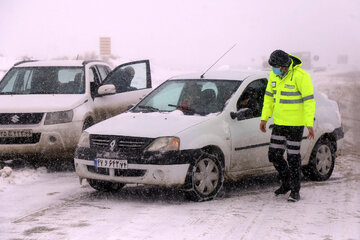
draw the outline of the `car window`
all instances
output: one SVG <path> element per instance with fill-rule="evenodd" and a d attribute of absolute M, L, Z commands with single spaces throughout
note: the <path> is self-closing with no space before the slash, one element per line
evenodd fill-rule
<path fill-rule="evenodd" d="M 147 66 L 145 62 L 136 63 L 130 64 L 117 68 L 110 73 L 102 84 L 111 84 L 115 85 L 116 91 L 118 93 L 137 90 L 144 89 L 148 87 Z"/>
<path fill-rule="evenodd" d="M 108 67 L 104 65 L 97 65 L 97 66 L 101 79 L 104 80 L 110 71 L 109 67 Z"/>
<path fill-rule="evenodd" d="M 84 82 L 82 78 L 83 70 L 81 67 L 23 67 L 25 68 L 18 67 L 10 70 L 9 72 L 0 83 L 0 94 L 75 94 L 84 93 Z"/>
<path fill-rule="evenodd" d="M 248 108 L 249 110 L 249 114 L 247 114 L 247 118 L 249 118 L 260 117 L 262 109 L 265 91 L 266 89 L 267 80 L 265 79 L 260 79 L 252 82 L 247 86 L 239 98 L 237 102 L 237 111 L 238 111 L 243 108 Z"/>
<path fill-rule="evenodd" d="M 242 82 L 238 81 L 216 80 L 170 80 L 172 81 L 167 81 L 161 85 L 140 102 L 134 109 L 135 112 L 142 111 L 169 111 L 180 110 L 189 115 L 196 114 L 205 115 L 222 111 L 227 101 Z"/>
<path fill-rule="evenodd" d="M 96 69 L 95 66 L 93 66 L 89 68 L 89 73 L 88 77 L 90 82 L 90 92 L 92 97 L 94 98 L 96 94 L 98 88 L 101 82 Z"/>

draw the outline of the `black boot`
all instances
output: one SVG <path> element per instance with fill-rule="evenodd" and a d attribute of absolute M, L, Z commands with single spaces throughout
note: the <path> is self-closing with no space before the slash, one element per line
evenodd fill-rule
<path fill-rule="evenodd" d="M 289 190 L 290 192 L 290 188 L 286 185 L 283 184 L 279 187 L 281 188 L 279 188 L 274 192 L 276 196 L 282 194 L 286 194 Z"/>
<path fill-rule="evenodd" d="M 296 202 L 300 200 L 300 196 L 299 192 L 295 191 L 291 191 L 290 195 L 288 199 L 288 201 L 292 202 Z"/>

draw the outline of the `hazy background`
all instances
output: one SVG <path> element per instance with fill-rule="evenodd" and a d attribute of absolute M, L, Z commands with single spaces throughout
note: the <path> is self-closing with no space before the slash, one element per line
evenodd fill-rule
<path fill-rule="evenodd" d="M 360 59 L 360 0 L 305 0 L 301 1 L 271 0 L 253 0 L 249 1 L 233 0 L 142 0 L 121 1 L 109 0 L 63 0 L 59 1 L 43 0 L 0 0 L 0 56 L 13 57 L 29 56 L 36 59 L 47 59 L 64 57 L 75 58 L 79 54 L 91 53 L 99 54 L 99 37 L 112 37 L 112 54 L 127 60 L 136 60 L 146 58 L 159 65 L 170 68 L 179 68 L 195 70 L 202 70 L 210 65 L 233 45 L 238 45 L 221 61 L 221 65 L 228 65 L 232 67 L 247 66 L 261 66 L 262 61 L 274 50 L 280 48 L 290 53 L 300 51 L 310 51 L 313 56 L 317 55 L 320 59 L 315 63 L 320 66 L 329 66 L 335 64 L 339 55 L 347 55 L 349 64 L 357 65 Z"/>

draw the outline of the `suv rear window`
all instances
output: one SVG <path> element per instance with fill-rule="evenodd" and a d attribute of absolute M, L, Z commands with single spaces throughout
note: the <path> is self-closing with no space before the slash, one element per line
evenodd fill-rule
<path fill-rule="evenodd" d="M 71 94 L 81 94 L 85 92 L 85 85 L 83 75 L 83 67 L 23 67 L 25 68 L 17 67 L 18 68 L 13 68 L 8 72 L 0 83 L 0 94 Z"/>

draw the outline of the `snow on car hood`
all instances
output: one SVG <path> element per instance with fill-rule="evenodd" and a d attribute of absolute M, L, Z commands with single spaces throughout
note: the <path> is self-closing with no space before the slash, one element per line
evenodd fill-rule
<path fill-rule="evenodd" d="M 210 114 L 206 116 L 194 115 L 185 115 L 180 111 L 173 111 L 175 112 L 163 113 L 135 113 L 129 112 L 118 115 L 95 125 L 86 130 L 91 134 L 116 135 L 143 137 L 149 137 L 151 138 L 163 136 L 172 136 L 188 128 L 208 120 L 215 114 Z"/>
<path fill-rule="evenodd" d="M 66 94 L 42 95 L 0 95 L 0 113 L 19 113 L 42 112 L 49 112 L 69 110 L 74 108 L 81 104 L 85 101 L 85 96 L 82 94 Z"/>

